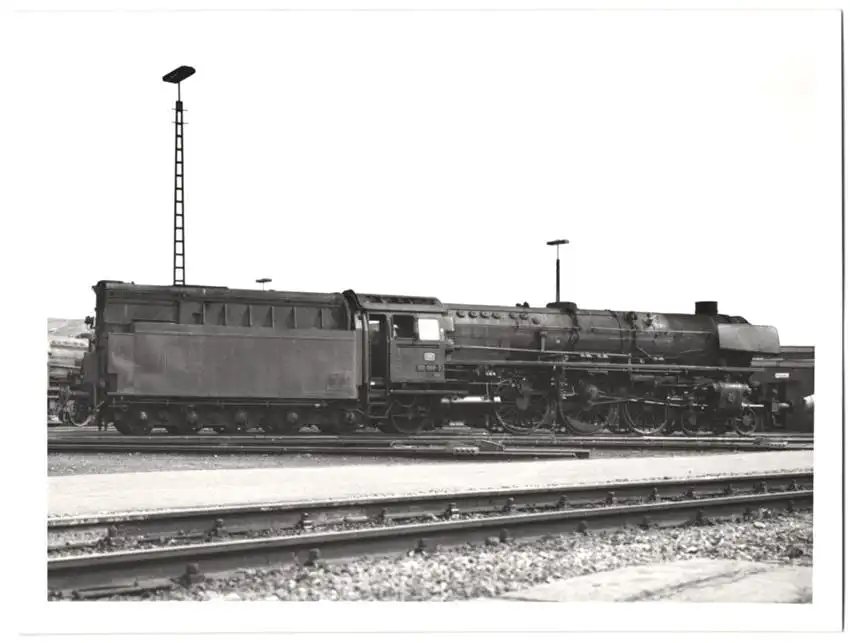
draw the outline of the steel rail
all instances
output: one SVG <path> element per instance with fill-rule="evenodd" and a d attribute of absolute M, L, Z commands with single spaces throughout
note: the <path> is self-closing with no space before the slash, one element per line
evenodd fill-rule
<path fill-rule="evenodd" d="M 506 448 L 538 447 L 561 448 L 573 447 L 691 449 L 727 449 L 766 450 L 796 448 L 812 448 L 813 441 L 773 438 L 672 437 L 644 436 L 615 437 L 579 436 L 511 436 L 496 435 L 438 436 L 415 436 L 357 435 L 353 436 L 315 435 L 277 436 L 269 435 L 223 436 L 198 434 L 189 436 L 168 435 L 152 436 L 49 436 L 47 448 L 68 449 L 69 445 L 94 443 L 105 445 L 178 445 L 182 444 L 255 447 L 272 446 L 288 447 L 317 446 L 386 448 L 401 445 L 443 447 L 464 444 L 482 446 L 482 450 L 500 450 Z"/>
<path fill-rule="evenodd" d="M 51 427 L 47 434 L 57 436 L 79 434 L 79 436 L 118 439 L 148 439 L 152 438 L 175 439 L 264 440 L 286 440 L 296 438 L 308 438 L 318 440 L 354 439 L 359 440 L 387 440 L 391 439 L 424 440 L 468 438 L 483 438 L 516 441 L 593 439 L 598 440 L 652 440 L 686 441 L 698 439 L 712 441 L 741 441 L 766 440 L 796 442 L 811 442 L 815 439 L 813 433 L 766 432 L 743 436 L 735 434 L 715 435 L 707 431 L 701 436 L 671 435 L 650 435 L 601 433 L 587 436 L 560 433 L 544 429 L 539 429 L 519 435 L 471 427 L 449 425 L 422 433 L 409 435 L 384 433 L 374 429 L 361 429 L 346 435 L 338 435 L 309 431 L 290 434 L 274 434 L 255 429 L 235 434 L 218 433 L 208 429 L 200 433 L 186 435 L 170 434 L 163 430 L 148 436 L 123 436 L 111 429 L 105 434 L 97 431 L 95 427 L 75 427 L 71 426 Z"/>
<path fill-rule="evenodd" d="M 667 524 L 744 513 L 766 506 L 785 508 L 810 506 L 813 498 L 813 475 L 808 472 L 633 483 L 552 489 L 494 491 L 409 498 L 379 498 L 270 507 L 259 506 L 103 517 L 54 520 L 52 529 L 92 527 L 92 520 L 126 522 L 128 535 L 140 525 L 168 524 L 198 525 L 209 535 L 211 526 L 224 536 L 232 522 L 253 531 L 261 524 L 285 525 L 298 531 L 293 535 L 273 536 L 48 559 L 48 589 L 53 592 L 76 592 L 90 596 L 148 589 L 147 582 L 169 585 L 182 576 L 188 582 L 199 569 L 205 573 L 227 572 L 240 568 L 315 560 L 317 556 L 333 558 L 431 548 L 433 544 L 455 544 L 484 539 L 540 536 L 566 530 L 617 527 L 629 524 L 651 525 L 653 521 Z M 317 525 L 340 525 L 340 517 L 356 518 L 352 523 L 374 521 L 384 526 L 355 529 L 315 531 Z M 404 525 L 386 526 L 396 520 L 422 519 L 423 515 L 445 518 Z M 460 519 L 462 513 L 497 515 Z M 568 507 L 596 502 L 605 506 L 574 508 Z M 626 499 L 643 502 L 622 504 Z M 801 490 L 801 482 L 812 487 Z"/>
<path fill-rule="evenodd" d="M 48 452 L 126 452 L 130 451 L 176 453 L 220 453 L 242 454 L 255 453 L 284 455 L 291 454 L 368 455 L 377 456 L 447 458 L 467 457 L 497 459 L 537 458 L 586 459 L 591 456 L 588 450 L 539 447 L 526 448 L 514 447 L 487 449 L 474 444 L 422 445 L 409 444 L 381 445 L 372 446 L 336 444 L 266 445 L 225 445 L 194 443 L 121 442 L 109 443 L 95 441 L 84 442 L 70 441 L 48 442 Z"/>
<path fill-rule="evenodd" d="M 156 440 L 176 442 L 185 441 L 264 443 L 294 443 L 299 442 L 369 444 L 398 441 L 431 443 L 464 440 L 489 440 L 509 444 L 562 444 L 578 442 L 592 442 L 602 444 L 683 444 L 704 443 L 708 445 L 747 444 L 766 442 L 789 443 L 814 443 L 813 437 L 781 437 L 759 436 L 755 437 L 687 436 L 605 436 L 550 434 L 513 435 L 499 434 L 413 435 L 362 434 L 340 435 L 299 434 L 293 435 L 246 434 L 224 435 L 209 434 L 173 435 L 162 433 L 145 436 L 122 436 L 113 434 L 77 433 L 68 432 L 68 435 L 50 435 L 49 440 L 93 440 L 130 442 L 134 441 L 145 442 Z"/>

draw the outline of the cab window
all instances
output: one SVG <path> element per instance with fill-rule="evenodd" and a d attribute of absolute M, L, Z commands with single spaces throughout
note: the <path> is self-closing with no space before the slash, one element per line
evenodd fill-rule
<path fill-rule="evenodd" d="M 407 339 L 416 339 L 415 330 L 414 317 L 411 315 L 393 315 L 393 325 L 394 335 L 396 338 Z"/>
<path fill-rule="evenodd" d="M 418 335 L 420 340 L 425 341 L 440 341 L 441 337 L 439 319 L 420 318 L 418 321 Z"/>

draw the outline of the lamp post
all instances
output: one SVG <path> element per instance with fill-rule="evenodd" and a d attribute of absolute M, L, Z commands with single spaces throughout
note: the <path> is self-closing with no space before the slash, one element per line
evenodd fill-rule
<path fill-rule="evenodd" d="M 560 302 L 560 265 L 559 250 L 561 245 L 569 244 L 569 241 L 565 239 L 559 239 L 557 240 L 548 241 L 545 243 L 549 246 L 555 246 L 556 248 L 556 303 Z"/>
<path fill-rule="evenodd" d="M 265 291 L 265 284 L 269 283 L 273 280 L 270 278 L 265 277 L 263 278 L 255 279 L 256 283 L 262 284 L 263 291 Z"/>
<path fill-rule="evenodd" d="M 180 83 L 195 73 L 195 69 L 187 66 L 180 66 L 162 77 L 162 81 L 177 85 L 178 94 L 175 109 L 175 172 L 174 195 L 174 225 L 173 280 L 173 286 L 185 285 L 185 238 L 184 215 L 184 169 L 183 146 L 183 104 L 181 98 Z"/>

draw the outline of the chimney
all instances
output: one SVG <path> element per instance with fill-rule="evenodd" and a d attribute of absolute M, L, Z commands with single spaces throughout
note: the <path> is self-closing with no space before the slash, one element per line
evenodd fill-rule
<path fill-rule="evenodd" d="M 718 316 L 718 305 L 716 301 L 699 301 L 695 303 L 695 315 Z"/>

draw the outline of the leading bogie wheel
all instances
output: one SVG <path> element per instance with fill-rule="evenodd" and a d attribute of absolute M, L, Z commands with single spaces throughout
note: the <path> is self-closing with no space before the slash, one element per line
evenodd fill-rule
<path fill-rule="evenodd" d="M 734 421 L 734 426 L 738 435 L 745 436 L 750 436 L 760 430 L 761 424 L 761 418 L 755 409 L 751 408 L 745 408 L 741 416 Z"/>

